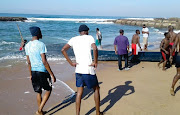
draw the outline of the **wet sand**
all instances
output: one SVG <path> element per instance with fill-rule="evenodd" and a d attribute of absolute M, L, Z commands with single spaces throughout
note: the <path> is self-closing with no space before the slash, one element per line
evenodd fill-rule
<path fill-rule="evenodd" d="M 0 69 L 0 115 L 31 115 L 35 113 L 37 109 L 36 97 L 36 93 L 33 90 L 30 79 L 29 78 L 29 73 L 27 65 L 25 61 L 23 60 L 11 60 L 5 61 L 0 63 L 1 64 Z M 72 74 L 75 70 L 69 66 L 66 62 L 60 61 L 49 61 L 51 68 L 55 74 L 57 78 L 57 82 L 53 85 L 53 90 L 49 99 L 44 109 L 47 109 L 55 104 L 64 100 L 66 96 L 72 94 L 72 91 L 64 85 L 63 81 L 64 82 L 72 81 L 74 79 Z"/>
<path fill-rule="evenodd" d="M 173 78 L 176 73 L 176 69 L 174 66 L 166 71 L 162 71 L 162 68 L 157 68 L 157 62 L 142 62 L 138 65 L 134 65 L 129 71 L 117 71 L 117 61 L 113 62 L 101 62 L 100 66 L 104 69 L 98 69 L 97 73 L 100 84 L 101 90 L 100 89 L 101 97 L 101 111 L 104 111 L 108 115 L 179 115 L 180 99 L 179 82 L 177 82 L 176 87 L 176 92 L 177 91 L 175 96 L 171 96 L 169 92 Z M 72 99 L 63 103 L 60 102 L 49 108 L 49 114 L 60 115 L 75 115 L 75 98 Z M 94 98 L 92 90 L 85 88 L 81 108 L 81 115 L 86 115 L 90 114 L 95 115 L 94 101 L 93 98 Z M 67 84 L 71 87 L 76 91 L 75 85 L 75 81 Z"/>

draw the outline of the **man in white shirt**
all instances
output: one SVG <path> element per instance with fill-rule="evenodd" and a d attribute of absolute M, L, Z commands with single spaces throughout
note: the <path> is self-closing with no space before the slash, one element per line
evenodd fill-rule
<path fill-rule="evenodd" d="M 84 86 L 88 86 L 86 87 L 90 89 L 93 88 L 94 90 L 94 97 L 96 108 L 96 115 L 102 115 L 104 114 L 100 112 L 100 100 L 99 87 L 97 77 L 95 71 L 96 67 L 97 69 L 98 61 L 98 50 L 95 44 L 94 38 L 90 35 L 88 35 L 89 28 L 85 25 L 81 25 L 79 28 L 79 31 L 80 35 L 72 38 L 69 41 L 62 49 L 62 53 L 71 66 L 76 67 L 75 71 L 76 75 L 76 85 L 77 89 L 76 104 L 76 115 L 80 115 L 80 111 L 81 99 L 83 92 Z M 75 55 L 76 61 L 76 63 L 72 62 L 67 53 L 67 50 L 71 47 L 72 47 Z M 94 61 L 92 61 L 91 48 L 93 48 Z"/>
<path fill-rule="evenodd" d="M 149 34 L 149 30 L 144 23 L 142 31 L 143 38 L 144 50 L 146 50 L 148 45 L 148 40 Z"/>

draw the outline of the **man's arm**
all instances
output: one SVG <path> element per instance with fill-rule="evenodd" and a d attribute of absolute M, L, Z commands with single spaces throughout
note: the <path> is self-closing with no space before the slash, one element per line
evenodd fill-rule
<path fill-rule="evenodd" d="M 179 39 L 180 35 L 177 35 L 174 43 L 172 49 L 170 56 L 172 56 L 173 53 L 177 46 L 179 42 L 180 37 Z"/>
<path fill-rule="evenodd" d="M 53 82 L 56 82 L 56 77 L 55 77 L 53 72 L 52 71 L 46 58 L 46 57 L 45 53 L 42 53 L 41 55 L 42 61 L 46 69 L 49 73 L 53 79 Z"/>
<path fill-rule="evenodd" d="M 129 41 L 127 37 L 127 48 L 129 54 Z"/>
<path fill-rule="evenodd" d="M 67 51 L 71 46 L 68 44 L 66 44 L 62 49 L 61 51 L 64 56 L 71 66 L 76 67 L 77 63 L 73 63 L 69 57 L 67 53 Z"/>
<path fill-rule="evenodd" d="M 129 44 L 127 47 L 127 48 L 129 54 Z"/>
<path fill-rule="evenodd" d="M 141 50 L 142 51 L 140 43 L 140 37 L 138 35 L 138 45 Z"/>
<path fill-rule="evenodd" d="M 131 41 L 131 45 L 133 42 L 134 34 Z"/>
<path fill-rule="evenodd" d="M 94 66 L 96 70 L 98 63 L 98 50 L 96 45 L 94 44 L 96 43 L 92 43 L 91 46 L 93 49 L 94 63 L 93 63 L 89 66 Z"/>
<path fill-rule="evenodd" d="M 118 45 L 114 45 L 115 54 L 117 55 L 117 48 L 116 50 L 117 46 Z"/>
<path fill-rule="evenodd" d="M 28 66 L 30 74 L 30 81 L 32 79 L 31 66 L 30 60 L 28 55 L 26 55 L 27 59 Z"/>
<path fill-rule="evenodd" d="M 160 46 L 160 50 L 164 51 L 167 55 L 169 52 L 164 49 L 163 46 L 165 44 L 165 40 L 162 40 Z"/>

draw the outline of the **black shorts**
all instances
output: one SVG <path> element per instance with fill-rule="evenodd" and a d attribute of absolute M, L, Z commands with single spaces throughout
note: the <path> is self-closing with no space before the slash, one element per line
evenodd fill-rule
<path fill-rule="evenodd" d="M 42 92 L 42 87 L 44 90 L 51 91 L 52 89 L 52 84 L 50 74 L 45 72 L 32 71 L 32 85 L 35 92 L 40 93 Z"/>
<path fill-rule="evenodd" d="M 180 67 L 180 54 L 177 54 L 175 63 L 175 67 L 178 68 Z"/>

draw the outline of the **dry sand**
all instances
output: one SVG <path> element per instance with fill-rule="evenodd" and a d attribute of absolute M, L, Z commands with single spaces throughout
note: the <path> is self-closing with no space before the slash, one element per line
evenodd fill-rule
<path fill-rule="evenodd" d="M 169 92 L 173 77 L 176 73 L 176 69 L 174 66 L 166 71 L 162 71 L 162 68 L 159 69 L 157 66 L 157 62 L 142 62 L 139 64 L 134 66 L 128 71 L 117 71 L 117 61 L 111 62 L 104 61 L 99 63 L 97 74 L 100 83 L 101 91 L 100 89 L 101 97 L 101 111 L 105 111 L 107 115 L 179 115 L 180 100 L 179 96 L 180 94 L 179 87 L 175 96 L 171 96 Z M 0 111 L 0 115 L 24 115 L 22 114 L 30 115 L 34 114 L 37 108 L 36 99 L 36 95 L 33 90 L 30 82 L 28 76 L 29 75 L 27 66 L 24 61 L 13 64 L 5 68 L 0 68 Z M 75 115 L 75 98 L 74 98 L 63 103 L 61 103 L 62 101 L 70 92 L 65 89 L 57 82 L 54 86 L 53 92 L 48 102 L 45 107 L 45 110 L 50 111 L 46 114 L 63 115 Z M 74 72 L 74 68 L 72 67 L 66 62 L 56 61 L 58 62 L 50 62 L 51 67 L 58 79 L 63 80 L 76 92 Z M 81 111 L 81 115 L 88 114 L 95 115 L 93 91 L 86 88 L 85 87 L 82 102 Z M 179 85 L 179 81 L 176 86 L 177 88 Z"/>
<path fill-rule="evenodd" d="M 100 83 L 101 91 L 100 90 L 101 98 L 101 111 L 105 111 L 105 115 L 179 115 L 180 113 L 179 109 L 180 105 L 180 97 L 179 99 L 180 93 L 179 88 L 176 88 L 177 92 L 175 96 L 171 96 L 169 91 L 173 78 L 176 73 L 176 69 L 174 66 L 166 71 L 162 71 L 162 68 L 159 69 L 157 66 L 157 62 L 142 62 L 139 64 L 134 66 L 128 71 L 122 70 L 124 71 L 117 71 L 117 62 L 100 62 L 100 68 L 103 68 L 97 71 L 97 75 Z M 59 102 L 49 109 L 50 110 L 48 114 L 61 115 L 75 115 L 75 100 L 73 99 L 63 103 Z M 85 89 L 82 101 L 81 110 L 81 115 L 90 114 L 95 115 L 94 103 L 92 90 Z M 76 91 L 75 80 L 67 84 Z M 178 81 L 176 86 L 176 87 L 180 86 Z"/>

